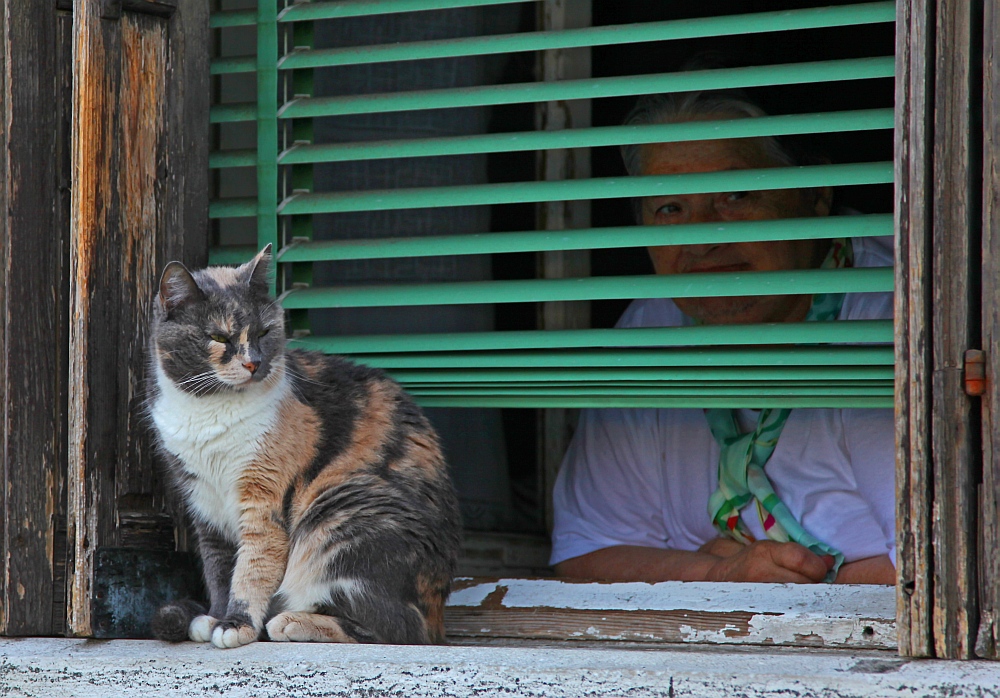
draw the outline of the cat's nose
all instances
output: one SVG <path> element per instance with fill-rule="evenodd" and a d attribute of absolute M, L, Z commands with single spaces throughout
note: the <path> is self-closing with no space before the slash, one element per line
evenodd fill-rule
<path fill-rule="evenodd" d="M 260 364 L 259 362 L 248 361 L 242 364 L 244 368 L 246 368 L 252 375 L 256 372 Z"/>

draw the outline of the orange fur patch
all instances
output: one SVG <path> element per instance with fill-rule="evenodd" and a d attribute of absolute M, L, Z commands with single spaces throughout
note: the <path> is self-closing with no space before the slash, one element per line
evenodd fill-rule
<path fill-rule="evenodd" d="M 289 397 L 281 406 L 278 419 L 256 461 L 245 470 L 240 481 L 240 501 L 246 506 L 241 518 L 241 548 L 233 578 L 233 598 L 247 602 L 249 616 L 255 618 L 262 617 L 284 574 L 288 552 L 288 538 L 280 519 L 284 493 L 301 469 L 315 457 L 320 431 L 319 420 L 312 409 Z"/>
<path fill-rule="evenodd" d="M 422 613 L 427 631 L 428 637 L 431 642 L 437 644 L 444 643 L 445 639 L 444 617 L 445 587 L 440 580 L 433 580 L 424 575 L 419 575 L 417 579 L 417 591 L 420 602 L 424 609 Z"/>
<path fill-rule="evenodd" d="M 379 458 L 386 439 L 393 431 L 395 406 L 392 384 L 380 382 L 370 385 L 367 402 L 359 407 L 364 416 L 355 427 L 351 443 L 346 450 L 325 466 L 318 476 L 306 487 L 297 492 L 293 500 L 293 520 L 297 519 L 322 493 L 335 488 Z"/>
<path fill-rule="evenodd" d="M 214 365 L 218 365 L 221 364 L 226 349 L 225 345 L 210 339 L 209 350 L 209 354 Z"/>
<path fill-rule="evenodd" d="M 298 612 L 291 612 L 277 615 L 267 623 L 268 636 L 274 641 L 290 641 L 356 643 L 356 641 L 344 632 L 336 618 L 324 615 Z"/>

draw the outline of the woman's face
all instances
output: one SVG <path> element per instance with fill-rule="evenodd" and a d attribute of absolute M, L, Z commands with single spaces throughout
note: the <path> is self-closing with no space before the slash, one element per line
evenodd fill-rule
<path fill-rule="evenodd" d="M 641 204 L 644 225 L 663 225 L 828 216 L 830 208 L 830 191 L 786 189 L 646 197 Z M 649 253 L 657 274 L 771 271 L 819 267 L 827 242 L 814 240 L 777 241 L 649 247 Z M 759 141 L 754 139 L 727 139 L 650 145 L 643 148 L 642 175 L 660 175 L 765 168 L 779 166 L 766 156 Z M 799 321 L 804 318 L 811 302 L 811 295 L 784 295 L 706 298 L 680 298 L 674 300 L 682 311 L 706 324 L 734 324 Z"/>

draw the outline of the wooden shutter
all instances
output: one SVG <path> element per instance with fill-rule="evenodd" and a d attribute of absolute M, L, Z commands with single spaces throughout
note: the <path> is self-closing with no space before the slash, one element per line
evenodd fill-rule
<path fill-rule="evenodd" d="M 0 635 L 94 635 L 135 634 L 150 593 L 139 567 L 150 571 L 172 554 L 176 537 L 151 460 L 141 413 L 147 314 L 158 270 L 168 258 L 203 264 L 206 256 L 207 168 L 207 11 L 168 0 L 55 0 L 29 3 L 0 2 L 0 81 L 3 85 L 0 207 L 2 328 L 3 474 L 2 554 Z M 118 599 L 116 620 L 108 609 L 110 598 Z"/>
<path fill-rule="evenodd" d="M 0 391 L 3 401 L 3 492 L 0 591 L 0 635 L 48 635 L 62 630 L 65 596 L 65 531 L 66 405 L 68 279 L 69 141 L 72 39 L 70 14 L 56 10 L 55 3 L 29 3 L 11 12 L 10 2 L 0 2 L 0 92 L 0 132 L 3 142 L 0 157 L 0 235 L 2 240 L 0 284 L 3 312 L 0 352 L 3 358 Z"/>

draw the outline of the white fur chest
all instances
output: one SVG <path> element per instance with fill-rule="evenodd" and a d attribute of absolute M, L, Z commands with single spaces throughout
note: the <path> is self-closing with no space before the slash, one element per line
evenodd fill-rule
<path fill-rule="evenodd" d="M 256 459 L 266 436 L 276 425 L 281 404 L 289 389 L 285 378 L 269 389 L 261 385 L 236 393 L 195 397 L 176 388 L 157 366 L 157 382 L 160 394 L 152 406 L 151 415 L 164 447 L 181 461 L 184 469 L 195 477 L 189 481 L 185 494 L 194 515 L 215 526 L 234 542 L 238 540 L 240 515 L 239 480 L 244 470 Z"/>

